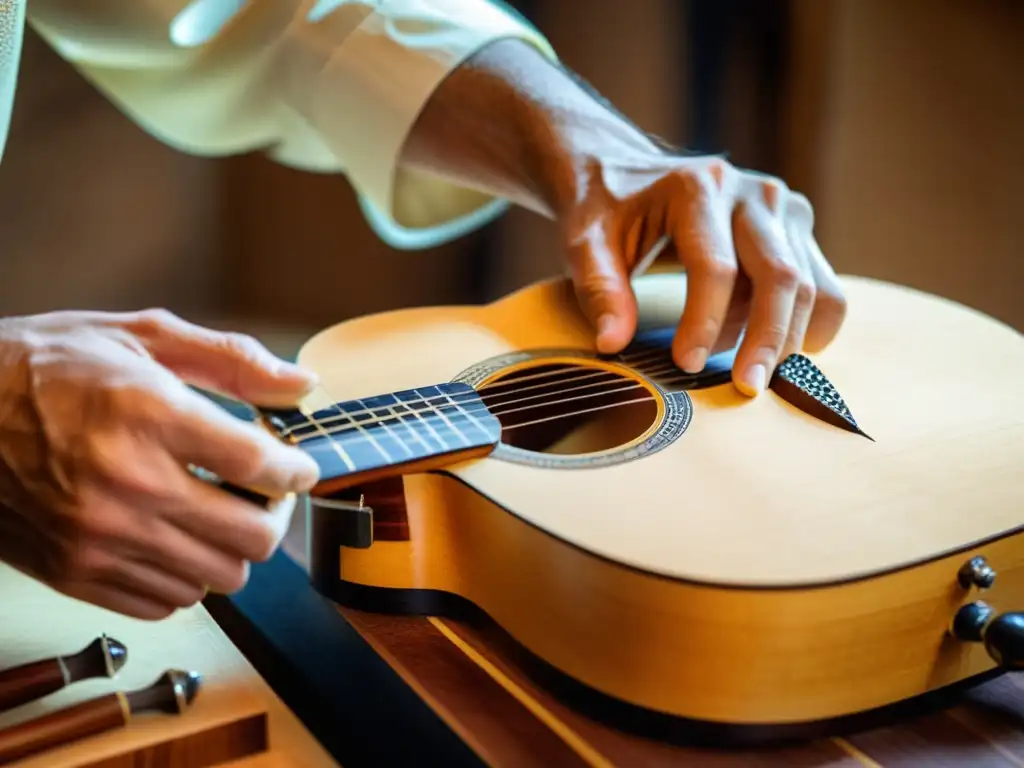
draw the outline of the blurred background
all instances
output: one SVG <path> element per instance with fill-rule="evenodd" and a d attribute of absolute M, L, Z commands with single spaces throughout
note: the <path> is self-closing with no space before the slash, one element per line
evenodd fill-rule
<path fill-rule="evenodd" d="M 642 127 L 688 149 L 728 152 L 734 163 L 780 175 L 816 205 L 818 239 L 837 271 L 877 277 L 934 292 L 982 310 L 1020 329 L 1024 328 L 1024 193 L 1024 1 L 1010 0 L 520 0 L 512 2 L 548 36 L 564 60 Z M 66 308 L 132 309 L 163 305 L 197 322 L 252 332 L 281 354 L 290 354 L 311 332 L 353 315 L 410 305 L 486 301 L 562 269 L 551 223 L 517 209 L 483 231 L 431 252 L 397 252 L 382 244 L 366 225 L 344 178 L 308 174 L 279 167 L 257 155 L 214 160 L 192 158 L 168 149 L 131 124 L 29 31 L 9 144 L 0 171 L 0 313 L 10 315 Z"/>

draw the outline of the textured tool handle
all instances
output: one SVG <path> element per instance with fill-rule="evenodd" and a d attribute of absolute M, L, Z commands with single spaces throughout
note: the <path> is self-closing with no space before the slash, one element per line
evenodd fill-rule
<path fill-rule="evenodd" d="M 49 659 L 19 666 L 0 673 L 0 711 L 4 711 L 43 697 L 61 689 L 66 683 L 65 671 L 57 659 Z"/>
<path fill-rule="evenodd" d="M 123 726 L 128 722 L 129 710 L 122 694 L 114 693 L 91 700 L 8 728 L 0 731 L 0 765 L 5 765 L 34 754 L 58 747 Z"/>

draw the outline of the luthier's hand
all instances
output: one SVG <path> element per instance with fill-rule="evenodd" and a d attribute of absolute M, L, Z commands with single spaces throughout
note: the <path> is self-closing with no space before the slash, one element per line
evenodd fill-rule
<path fill-rule="evenodd" d="M 159 310 L 136 313 L 63 312 L 0 320 L 0 558 L 63 593 L 130 616 L 156 620 L 202 599 L 207 589 L 228 594 L 244 586 L 250 561 L 266 560 L 278 545 L 288 524 L 290 504 L 273 513 L 221 491 L 187 471 L 188 464 L 202 467 L 233 483 L 280 496 L 309 489 L 317 480 L 317 466 L 308 456 L 254 425 L 232 416 L 183 382 L 266 405 L 292 404 L 314 384 L 309 375 L 276 358 L 251 338 L 205 330 Z"/>
<path fill-rule="evenodd" d="M 556 220 L 562 231 L 571 273 L 582 307 L 594 325 L 599 351 L 619 352 L 635 332 L 636 307 L 627 274 L 664 235 L 687 271 L 687 301 L 673 347 L 674 360 L 686 371 L 699 372 L 709 352 L 733 346 L 743 325 L 747 327 L 735 361 L 733 378 L 740 390 L 752 395 L 761 390 L 777 362 L 790 351 L 821 349 L 835 336 L 846 314 L 842 289 L 812 235 L 813 213 L 809 202 L 777 179 L 743 171 L 720 159 L 679 156 L 666 151 L 560 68 L 522 41 L 506 40 L 490 45 L 447 78 L 423 111 L 405 147 L 404 163 L 494 192 Z"/>
<path fill-rule="evenodd" d="M 637 305 L 628 281 L 631 270 L 666 235 L 668 247 L 687 269 L 687 294 L 684 312 L 672 345 L 675 363 L 691 374 L 701 371 L 709 354 L 733 347 L 743 332 L 734 367 L 734 381 L 741 391 L 752 395 L 762 390 L 775 366 L 790 353 L 824 348 L 838 332 L 847 311 L 842 288 L 813 235 L 813 209 L 805 197 L 788 189 L 781 179 L 744 171 L 716 157 L 673 157 L 656 147 L 623 143 L 612 131 L 603 137 L 596 132 L 585 140 L 590 146 L 580 164 L 582 193 L 560 215 L 571 271 L 581 305 L 596 331 L 599 351 L 618 352 L 629 342 L 636 328 Z"/>

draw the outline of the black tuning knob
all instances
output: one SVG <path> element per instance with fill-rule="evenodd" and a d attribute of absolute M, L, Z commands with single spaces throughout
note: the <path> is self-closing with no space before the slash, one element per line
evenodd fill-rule
<path fill-rule="evenodd" d="M 993 586 L 996 576 L 996 572 L 982 556 L 975 556 L 965 563 L 958 572 L 958 580 L 961 586 L 965 589 L 976 587 L 983 590 Z"/>
<path fill-rule="evenodd" d="M 1000 614 L 987 626 L 984 635 L 985 646 L 990 656 L 1002 667 L 1008 670 L 1017 670 L 1024 669 L 1024 613 L 1018 612 Z"/>
<path fill-rule="evenodd" d="M 951 633 L 960 640 L 983 643 L 990 657 L 1001 667 L 1009 671 L 1024 669 L 1024 612 L 1010 612 L 997 615 L 994 609 L 983 602 L 977 601 L 962 606 L 955 615 L 951 629 Z"/>

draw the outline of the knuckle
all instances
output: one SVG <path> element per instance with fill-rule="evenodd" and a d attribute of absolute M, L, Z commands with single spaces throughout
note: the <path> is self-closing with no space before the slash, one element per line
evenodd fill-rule
<path fill-rule="evenodd" d="M 787 207 L 787 216 L 795 222 L 803 229 L 809 231 L 813 229 L 814 223 L 814 209 L 808 198 L 800 192 L 790 192 Z"/>
<path fill-rule="evenodd" d="M 192 584 L 181 591 L 173 602 L 176 608 L 188 608 L 193 606 L 202 601 L 205 597 L 205 590 L 198 585 Z"/>
<path fill-rule="evenodd" d="M 770 274 L 770 280 L 778 289 L 789 291 L 796 291 L 803 280 L 802 274 L 799 268 L 794 264 L 786 260 L 779 258 L 775 258 L 769 266 Z"/>
<path fill-rule="evenodd" d="M 687 168 L 682 168 L 674 171 L 667 177 L 667 181 L 671 186 L 671 191 L 676 195 L 692 201 L 703 201 L 709 199 L 717 186 L 714 176 L 705 169 Z"/>
<path fill-rule="evenodd" d="M 248 440 L 240 443 L 234 452 L 231 470 L 233 476 L 244 483 L 253 483 L 264 478 L 267 473 L 267 469 L 270 464 L 266 449 L 254 440 Z"/>
<path fill-rule="evenodd" d="M 103 575 L 109 570 L 110 562 L 109 557 L 99 541 L 94 537 L 85 534 L 79 530 L 79 534 L 65 544 L 62 550 L 58 567 L 61 581 L 67 584 L 77 584 L 94 580 Z"/>
<path fill-rule="evenodd" d="M 141 466 L 130 458 L 122 459 L 112 456 L 105 459 L 102 466 L 97 466 L 98 477 L 110 487 L 130 498 L 139 498 L 159 503 L 180 501 L 184 489 L 182 483 L 172 478 L 179 478 L 177 474 L 151 469 Z M 154 520 L 150 515 L 134 515 L 133 524 L 145 524 Z"/>
<path fill-rule="evenodd" d="M 247 334 L 236 332 L 225 332 L 220 335 L 220 341 L 222 348 L 232 355 L 241 358 L 247 359 L 256 357 L 262 349 L 262 345 L 253 337 Z"/>
<path fill-rule="evenodd" d="M 728 161 L 719 157 L 715 157 L 707 165 L 705 171 L 708 177 L 713 184 L 715 189 L 720 191 L 724 190 L 732 185 L 736 172 L 735 167 Z"/>
<path fill-rule="evenodd" d="M 796 301 L 798 305 L 811 307 L 815 302 L 817 294 L 817 289 L 816 285 L 805 277 L 802 277 L 799 281 L 796 288 Z"/>
<path fill-rule="evenodd" d="M 599 299 L 619 290 L 619 282 L 616 276 L 602 271 L 591 271 L 581 276 L 577 282 L 577 290 L 581 298 L 593 300 Z"/>
<path fill-rule="evenodd" d="M 758 336 L 758 345 L 761 347 L 766 347 L 776 351 L 780 350 L 783 346 L 788 336 L 788 325 L 776 322 L 772 322 L 759 329 Z"/>
<path fill-rule="evenodd" d="M 736 279 L 738 275 L 738 267 L 735 262 L 718 259 L 711 259 L 705 268 L 705 272 L 707 279 L 716 284 L 721 285 L 728 285 L 733 283 Z"/>
<path fill-rule="evenodd" d="M 154 335 L 171 329 L 181 324 L 181 320 L 176 314 L 165 308 L 156 307 L 138 311 L 129 326 L 144 335 Z"/>
<path fill-rule="evenodd" d="M 848 303 L 845 294 L 837 287 L 830 287 L 827 289 L 819 289 L 816 294 L 815 299 L 815 307 L 816 311 L 837 322 L 841 322 L 847 313 Z"/>
<path fill-rule="evenodd" d="M 118 534 L 119 526 L 118 516 L 107 506 L 100 504 L 89 504 L 78 516 L 76 528 L 78 532 L 80 546 L 85 547 L 90 551 L 104 542 L 112 539 Z"/>
<path fill-rule="evenodd" d="M 170 404 L 166 398 L 146 385 L 139 383 L 134 383 L 126 386 L 110 387 L 104 391 L 108 413 L 120 427 L 133 423 L 163 423 L 169 414 Z"/>

